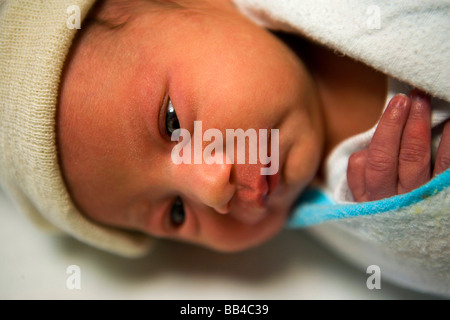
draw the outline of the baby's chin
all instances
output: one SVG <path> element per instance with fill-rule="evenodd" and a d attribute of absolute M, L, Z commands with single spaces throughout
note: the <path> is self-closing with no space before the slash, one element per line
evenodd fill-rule
<path fill-rule="evenodd" d="M 239 236 L 235 234 L 230 234 L 229 237 L 230 241 L 220 242 L 208 246 L 216 251 L 233 253 L 246 251 L 265 244 L 277 236 L 285 227 L 290 212 L 288 206 L 282 205 L 284 206 L 272 207 L 267 208 L 267 209 L 262 217 L 256 223 L 253 218 L 244 218 L 241 223 L 244 230 L 248 230 L 248 234 L 240 234 Z"/>

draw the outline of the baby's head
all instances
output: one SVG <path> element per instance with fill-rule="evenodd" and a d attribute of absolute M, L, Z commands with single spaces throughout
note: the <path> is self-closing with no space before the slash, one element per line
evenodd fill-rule
<path fill-rule="evenodd" d="M 319 100 L 312 78 L 296 55 L 272 34 L 242 16 L 229 0 L 112 0 L 101 3 L 93 14 L 95 21 L 82 29 L 72 48 L 62 80 L 58 119 L 58 139 L 61 165 L 69 191 L 78 208 L 89 218 L 104 225 L 143 232 L 156 237 L 177 239 L 224 251 L 242 250 L 259 244 L 272 237 L 283 228 L 292 205 L 305 186 L 314 178 L 321 159 L 323 139 Z M 171 132 L 180 127 L 186 129 L 194 136 L 194 121 L 201 121 L 203 132 L 212 129 L 222 133 L 224 147 L 227 129 L 279 130 L 279 172 L 274 175 L 261 175 L 262 163 L 249 164 L 247 146 L 245 164 L 227 163 L 175 164 L 171 153 L 178 142 L 171 140 Z M 203 139 L 203 149 L 211 143 Z"/>

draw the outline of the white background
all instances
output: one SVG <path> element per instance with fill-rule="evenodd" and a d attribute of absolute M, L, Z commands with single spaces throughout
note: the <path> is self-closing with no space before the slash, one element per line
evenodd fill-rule
<path fill-rule="evenodd" d="M 365 283 L 369 276 L 366 271 L 347 264 L 313 239 L 304 231 L 285 231 L 268 243 L 252 250 L 236 254 L 223 254 L 192 246 L 169 242 L 161 242 L 148 257 L 135 260 L 128 260 L 94 249 L 67 237 L 45 235 L 20 214 L 0 189 L 0 299 L 208 299 L 252 299 L 393 299 L 433 299 L 438 298 L 397 287 L 384 281 L 381 274 L 381 290 L 369 290 Z M 78 265 L 81 270 L 81 290 L 69 290 L 66 286 L 67 275 L 66 270 L 69 265 Z"/>

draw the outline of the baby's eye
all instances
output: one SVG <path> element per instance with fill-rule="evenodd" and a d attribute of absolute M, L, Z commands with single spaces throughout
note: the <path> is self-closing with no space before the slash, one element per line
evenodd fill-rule
<path fill-rule="evenodd" d="M 166 112 L 166 116 L 165 120 L 166 124 L 165 123 L 166 129 L 166 131 L 170 137 L 172 134 L 175 130 L 180 128 L 179 121 L 173 105 L 171 99 L 169 98 L 168 104 Z"/>
<path fill-rule="evenodd" d="M 184 223 L 185 219 L 185 213 L 182 199 L 178 196 L 172 206 L 170 213 L 170 220 L 173 226 L 178 227 L 179 227 Z"/>

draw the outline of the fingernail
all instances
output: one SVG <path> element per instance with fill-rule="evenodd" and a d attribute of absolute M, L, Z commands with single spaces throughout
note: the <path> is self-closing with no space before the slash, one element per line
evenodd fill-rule
<path fill-rule="evenodd" d="M 431 103 L 430 96 L 424 93 L 424 92 L 417 89 L 413 89 L 410 94 L 412 103 L 412 109 L 415 114 L 429 117 L 430 107 L 431 109 Z"/>
<path fill-rule="evenodd" d="M 393 99 L 393 106 L 397 108 L 405 108 L 407 105 L 409 101 L 409 99 L 406 95 L 402 94 L 397 94 Z"/>
<path fill-rule="evenodd" d="M 411 91 L 409 95 L 411 99 L 416 100 L 430 100 L 430 95 L 429 95 L 422 91 L 416 88 L 412 90 Z"/>

